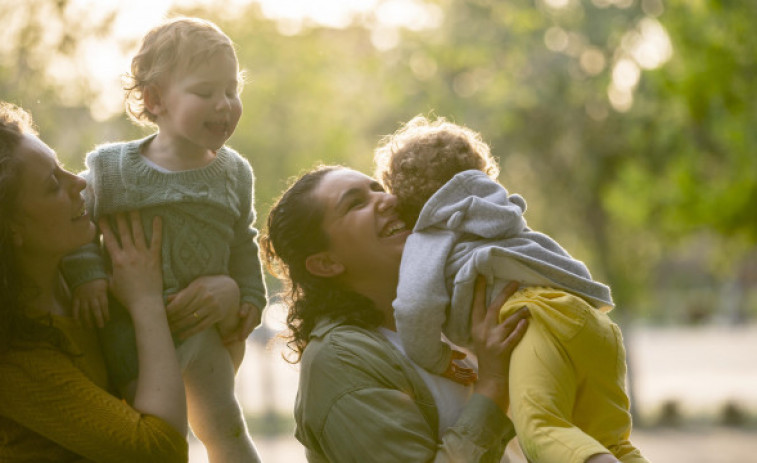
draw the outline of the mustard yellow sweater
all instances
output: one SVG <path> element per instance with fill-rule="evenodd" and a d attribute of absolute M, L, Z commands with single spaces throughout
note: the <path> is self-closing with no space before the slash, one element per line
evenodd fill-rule
<path fill-rule="evenodd" d="M 106 462 L 110 463 L 187 462 L 189 457 L 186 437 L 158 417 L 141 414 L 127 404 L 108 393 L 108 379 L 103 359 L 93 330 L 78 326 L 72 319 L 54 316 L 54 324 L 62 331 L 77 355 L 72 356 L 51 347 L 44 347 L 15 351 L 0 355 L 0 463 L 30 462 Z"/>

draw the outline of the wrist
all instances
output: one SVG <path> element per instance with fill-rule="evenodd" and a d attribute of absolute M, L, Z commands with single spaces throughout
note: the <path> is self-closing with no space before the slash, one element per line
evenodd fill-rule
<path fill-rule="evenodd" d="M 483 377 L 476 382 L 474 388 L 474 392 L 486 397 L 493 401 L 502 411 L 503 413 L 507 413 L 509 406 L 508 384 L 507 380 L 499 378 Z"/>

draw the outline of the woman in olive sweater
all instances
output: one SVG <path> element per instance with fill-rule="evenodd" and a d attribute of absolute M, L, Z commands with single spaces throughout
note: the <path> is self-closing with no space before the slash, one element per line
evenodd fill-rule
<path fill-rule="evenodd" d="M 129 310 L 135 322 L 140 356 L 140 374 L 133 408 L 109 393 L 109 382 L 94 331 L 73 321 L 69 294 L 59 272 L 60 258 L 92 239 L 95 231 L 81 197 L 84 181 L 61 167 L 54 152 L 37 137 L 27 112 L 11 104 L 0 102 L 0 462 L 187 462 L 188 454 L 184 389 L 162 298 L 160 258 L 161 223 L 154 221 L 151 243 L 146 243 L 138 217 L 133 214 L 130 224 L 123 215 L 116 218 L 122 241 L 118 244 L 107 224 L 101 223 L 105 243 L 113 258 L 111 289 Z"/>
<path fill-rule="evenodd" d="M 291 330 L 291 346 L 301 362 L 299 389 L 295 408 L 296 436 L 304 446 L 309 462 L 367 462 L 410 461 L 499 462 L 506 444 L 514 435 L 513 425 L 505 414 L 508 406 L 508 370 L 510 354 L 526 329 L 526 313 L 520 311 L 501 324 L 495 319 L 504 299 L 504 294 L 485 307 L 485 289 L 479 281 L 472 309 L 473 346 L 478 357 L 478 378 L 470 394 L 453 413 L 447 413 L 448 401 L 437 399 L 435 392 L 445 387 L 424 376 L 402 353 L 396 338 L 392 305 L 396 292 L 401 254 L 409 231 L 396 215 L 396 197 L 383 191 L 377 181 L 356 171 L 332 166 L 306 173 L 286 191 L 270 213 L 266 231 L 261 244 L 270 266 L 276 266 L 288 288 L 285 299 L 289 306 L 288 325 Z"/>

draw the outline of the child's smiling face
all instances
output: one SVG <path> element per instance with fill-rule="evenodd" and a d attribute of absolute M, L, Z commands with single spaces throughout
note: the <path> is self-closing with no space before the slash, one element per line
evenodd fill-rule
<path fill-rule="evenodd" d="M 156 112 L 158 125 L 163 136 L 168 136 L 179 144 L 188 144 L 214 151 L 222 147 L 234 131 L 241 116 L 242 106 L 238 91 L 238 64 L 233 52 L 229 50 L 215 53 L 207 60 L 172 73 L 157 90 L 159 94 L 159 104 Z"/>

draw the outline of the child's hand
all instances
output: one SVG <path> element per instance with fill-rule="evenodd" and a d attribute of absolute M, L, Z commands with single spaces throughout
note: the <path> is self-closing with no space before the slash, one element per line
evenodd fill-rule
<path fill-rule="evenodd" d="M 219 324 L 218 326 L 222 339 L 225 344 L 229 344 L 237 342 L 245 342 L 247 338 L 255 328 L 260 324 L 262 312 L 258 307 L 253 304 L 246 302 L 241 302 L 237 316 L 234 320 L 228 319 Z"/>
<path fill-rule="evenodd" d="M 106 279 L 96 279 L 83 284 L 75 288 L 73 292 L 72 310 L 74 319 L 84 324 L 89 327 L 95 325 L 101 329 L 109 319 L 108 302 L 107 294 L 108 282 Z"/>
<path fill-rule="evenodd" d="M 239 328 L 237 331 L 239 341 L 246 341 L 246 340 L 255 328 L 261 324 L 262 314 L 262 310 L 253 304 L 244 302 L 240 305 L 239 316 L 240 319 L 239 324 Z"/>
<path fill-rule="evenodd" d="M 465 385 L 471 384 L 477 380 L 477 375 L 473 369 L 469 368 L 463 367 L 455 363 L 455 360 L 463 360 L 467 355 L 461 351 L 451 350 L 452 356 L 449 365 L 444 373 L 442 373 L 442 376 L 460 384 Z"/>

